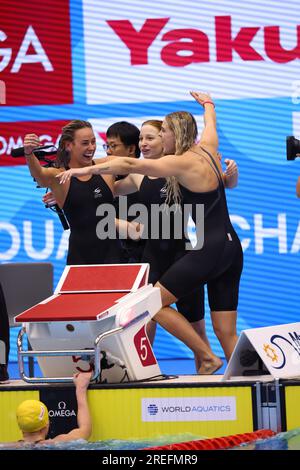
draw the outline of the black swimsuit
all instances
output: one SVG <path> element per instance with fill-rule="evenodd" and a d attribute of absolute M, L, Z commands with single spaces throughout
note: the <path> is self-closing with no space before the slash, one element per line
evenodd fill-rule
<path fill-rule="evenodd" d="M 120 247 L 121 255 L 121 263 L 140 263 L 145 245 L 145 240 L 141 239 L 137 240 L 133 240 L 129 238 L 125 239 L 118 239 Z M 139 203 L 139 195 L 138 191 L 137 191 L 126 196 L 120 196 L 121 198 L 126 200 L 127 213 L 123 215 L 120 212 L 119 202 L 120 200 L 118 196 L 115 200 L 116 216 L 119 220 L 120 219 L 126 220 L 130 222 L 136 218 L 138 214 L 137 215 L 129 216 L 128 213 L 130 210 L 131 206 Z M 121 179 L 121 177 L 118 178 Z"/>
<path fill-rule="evenodd" d="M 70 186 L 63 208 L 70 227 L 69 250 L 68 248 L 67 264 L 95 264 L 120 263 L 120 253 L 118 240 L 109 238 L 103 239 L 99 239 L 96 232 L 97 224 L 107 215 L 101 216 L 96 215 L 97 208 L 102 204 L 111 204 L 113 207 L 113 195 L 109 187 L 101 175 L 93 175 L 88 181 L 82 181 L 75 177 L 70 179 Z"/>
<path fill-rule="evenodd" d="M 210 309 L 214 311 L 232 311 L 237 309 L 238 299 L 239 283 L 243 265 L 243 255 L 240 241 L 231 224 L 227 207 L 225 191 L 221 174 L 213 158 L 206 150 L 202 149 L 208 156 L 210 161 L 206 160 L 213 168 L 218 178 L 219 183 L 217 189 L 209 192 L 193 192 L 180 185 L 184 204 L 190 204 L 192 208 L 192 217 L 196 226 L 197 232 L 204 231 L 204 240 L 202 248 L 188 251 L 177 261 L 171 267 L 158 281 L 178 299 L 202 285 L 207 283 Z M 197 207 L 200 203 L 204 205 L 204 226 L 197 221 Z"/>
<path fill-rule="evenodd" d="M 174 239 L 174 221 L 172 217 L 173 213 L 170 213 L 170 235 L 169 239 L 163 239 L 163 237 L 160 224 L 158 234 L 158 239 L 150 238 L 151 234 L 151 224 L 155 222 L 151 216 L 151 205 L 161 206 L 165 201 L 166 194 L 165 189 L 166 180 L 162 178 L 149 179 L 146 175 L 142 181 L 139 192 L 139 200 L 148 208 L 148 236 L 143 254 L 142 261 L 150 264 L 149 283 L 155 284 L 168 269 L 173 264 L 185 254 L 185 244 L 188 240 L 183 237 L 179 239 Z M 203 286 L 198 286 L 194 292 L 183 297 L 176 303 L 179 312 L 183 314 L 190 322 L 195 322 L 204 318 L 204 291 Z M 166 216 L 166 212 L 161 212 L 161 217 L 159 221 L 161 223 L 161 219 Z"/>

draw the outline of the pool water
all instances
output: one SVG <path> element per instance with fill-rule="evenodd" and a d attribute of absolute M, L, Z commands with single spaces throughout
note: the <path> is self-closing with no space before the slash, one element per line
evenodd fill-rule
<path fill-rule="evenodd" d="M 204 439 L 205 437 L 188 433 L 177 435 L 168 435 L 149 440 L 109 440 L 93 442 L 87 442 L 84 440 L 79 440 L 66 443 L 45 444 L 38 446 L 39 450 L 43 449 L 47 450 L 51 449 L 56 450 L 103 450 L 107 451 L 122 450 L 140 450 L 148 447 L 159 446 L 181 442 L 185 442 L 195 440 Z M 37 446 L 27 444 L 19 450 L 30 450 L 37 449 Z M 4 443 L 0 445 L 0 450 L 11 449 L 11 447 L 7 447 Z"/>
<path fill-rule="evenodd" d="M 39 446 L 27 445 L 20 447 L 16 450 L 98 450 L 110 451 L 121 450 L 127 450 L 132 451 L 144 449 L 148 447 L 161 446 L 169 444 L 189 441 L 203 439 L 203 437 L 185 433 L 180 435 L 172 436 L 164 436 L 149 440 L 133 440 L 129 441 L 123 440 L 110 440 L 94 442 L 88 442 L 81 440 L 65 443 L 47 444 Z M 300 427 L 296 429 L 278 434 L 268 439 L 261 439 L 247 444 L 243 444 L 227 450 L 300 450 Z M 0 444 L 0 450 L 11 449 L 13 448 L 4 444 Z"/>
<path fill-rule="evenodd" d="M 300 428 L 296 428 L 296 429 L 285 432 L 280 433 L 270 438 L 256 441 L 251 443 L 245 444 L 235 447 L 229 450 L 292 450 L 300 450 Z"/>

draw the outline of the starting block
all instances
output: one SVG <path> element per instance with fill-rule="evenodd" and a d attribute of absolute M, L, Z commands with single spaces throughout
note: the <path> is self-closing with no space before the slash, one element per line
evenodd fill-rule
<path fill-rule="evenodd" d="M 117 265 L 96 265 L 66 266 L 54 294 L 38 304 L 15 317 L 15 323 L 24 323 L 17 340 L 19 369 L 22 379 L 30 383 L 49 382 L 67 382 L 72 381 L 74 373 L 94 370 L 93 378 L 102 382 L 115 383 L 126 381 L 146 380 L 161 374 L 159 367 L 145 331 L 145 325 L 161 309 L 161 298 L 159 289 L 148 283 L 149 264 L 119 264 Z M 25 356 L 37 358 L 43 377 L 27 377 L 24 371 L 24 360 Z M 24 334 L 28 337 L 32 350 L 23 350 Z"/>

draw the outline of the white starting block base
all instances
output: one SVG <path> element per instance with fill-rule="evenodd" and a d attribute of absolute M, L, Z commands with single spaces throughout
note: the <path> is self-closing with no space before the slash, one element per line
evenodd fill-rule
<path fill-rule="evenodd" d="M 111 383 L 144 380 L 161 374 L 159 367 L 145 331 L 145 325 L 161 309 L 161 299 L 159 289 L 146 284 L 148 276 L 148 264 L 138 265 L 102 265 L 66 267 L 59 285 L 60 290 L 53 296 L 19 315 L 15 320 L 24 322 L 27 335 L 33 351 L 32 355 L 36 354 L 45 381 L 65 381 L 60 379 L 70 379 L 75 372 L 92 370 L 91 362 L 100 360 L 95 351 L 103 351 L 101 365 L 100 380 Z M 22 363 L 22 354 L 26 355 L 19 346 L 19 357 L 20 371 L 26 381 L 34 381 L 24 375 Z M 123 281 L 119 277 L 112 283 L 108 276 L 116 277 L 121 270 Z M 116 283 L 118 290 L 112 290 Z M 95 364 L 95 369 L 99 368 L 100 364 Z M 58 353 L 55 357 L 51 352 Z"/>

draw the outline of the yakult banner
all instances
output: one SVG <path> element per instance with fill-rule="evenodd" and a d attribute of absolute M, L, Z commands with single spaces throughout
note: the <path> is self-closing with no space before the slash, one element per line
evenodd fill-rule
<path fill-rule="evenodd" d="M 291 95 L 294 81 L 299 77 L 300 33 L 299 7 L 298 2 L 289 2 L 283 8 L 277 0 L 262 4 L 253 0 L 240 4 L 234 1 L 199 2 L 195 0 L 181 2 L 150 0 L 143 1 L 135 0 L 128 1 L 117 0 L 112 3 L 85 0 L 83 4 L 87 92 L 87 103 L 107 103 L 186 100 L 186 90 L 209 90 L 216 99 L 271 98 Z"/>

